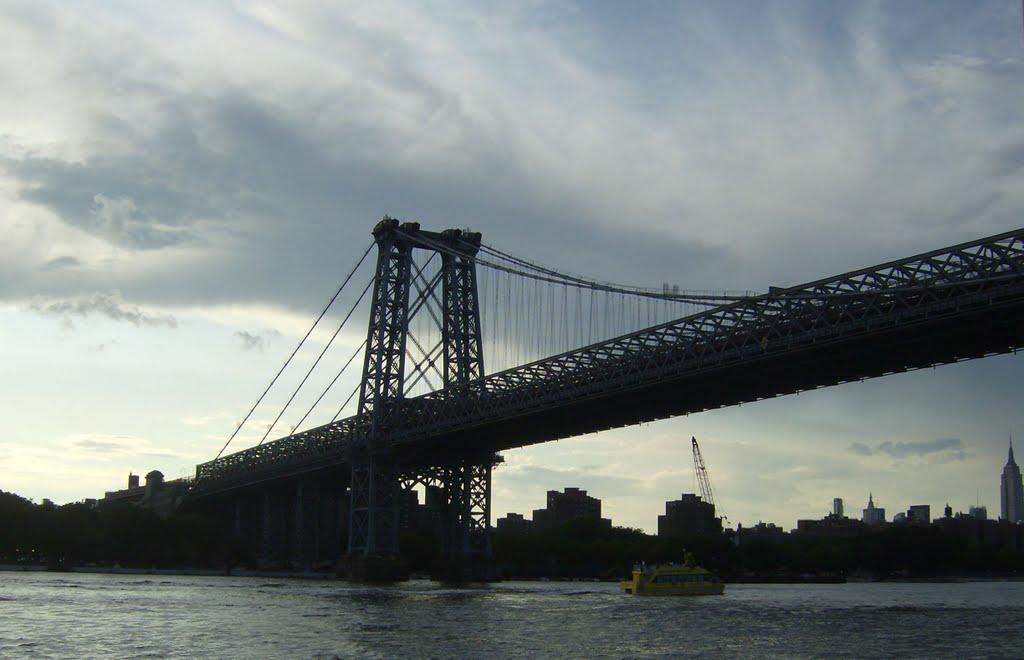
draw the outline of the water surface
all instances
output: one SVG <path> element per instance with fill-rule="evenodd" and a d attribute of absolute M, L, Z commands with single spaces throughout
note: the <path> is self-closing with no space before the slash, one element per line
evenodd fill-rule
<path fill-rule="evenodd" d="M 608 657 L 977 657 L 1024 658 L 1024 582 L 913 584 L 876 583 L 835 585 L 729 585 L 724 596 L 683 599 L 649 599 L 624 596 L 610 583 L 512 582 L 457 588 L 419 580 L 390 586 L 355 585 L 337 581 L 256 578 L 0 572 L 0 657 L 44 658 L 132 657 L 183 658 Z"/>

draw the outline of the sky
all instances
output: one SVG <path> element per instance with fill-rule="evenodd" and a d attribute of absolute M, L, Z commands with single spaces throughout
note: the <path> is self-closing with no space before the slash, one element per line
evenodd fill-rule
<path fill-rule="evenodd" d="M 126 486 L 128 472 L 188 476 L 197 463 L 213 459 L 371 240 L 370 229 L 385 214 L 435 229 L 470 227 L 496 248 L 566 271 L 642 287 L 674 282 L 689 290 L 761 290 L 808 281 L 1020 227 L 1024 222 L 1024 50 L 1020 4 L 1016 0 L 909 2 L 603 2 L 431 3 L 217 2 L 182 0 L 171 9 L 151 3 L 0 1 L 0 374 L 0 490 L 67 503 Z M 542 508 L 547 490 L 576 486 L 599 498 L 613 523 L 654 531 L 665 502 L 696 489 L 689 437 L 698 437 L 721 511 L 733 526 L 823 517 L 837 496 L 857 516 L 871 493 L 889 517 L 915 503 L 963 511 L 978 503 L 999 515 L 998 483 L 1011 432 L 1024 439 L 1024 356 L 1008 354 L 509 451 L 493 478 L 493 516 Z M 259 440 L 245 435 L 230 452 Z"/>

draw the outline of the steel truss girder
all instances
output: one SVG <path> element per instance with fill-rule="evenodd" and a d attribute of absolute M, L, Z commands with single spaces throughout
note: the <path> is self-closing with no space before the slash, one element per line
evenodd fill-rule
<path fill-rule="evenodd" d="M 593 397 L 607 397 L 636 388 L 772 357 L 783 357 L 813 346 L 836 345 L 854 338 L 871 337 L 938 318 L 951 320 L 983 310 L 1024 306 L 1024 228 L 995 236 L 786 289 L 771 289 L 768 294 L 715 308 L 669 323 L 403 401 L 401 423 L 393 428 L 390 440 L 396 453 L 416 452 L 419 445 L 499 419 L 522 420 L 533 414 Z M 212 492 L 348 460 L 348 447 L 366 422 L 357 416 L 319 427 L 197 466 L 197 492 Z M 1024 328 L 1014 344 L 989 349 L 1003 352 L 1024 345 Z M 947 362 L 967 357 L 950 346 Z M 653 412 L 650 420 L 664 416 Z M 849 378 L 862 377 L 852 371 Z"/>
<path fill-rule="evenodd" d="M 636 388 L 782 352 L 795 351 L 812 344 L 836 341 L 934 317 L 1012 301 L 1020 305 L 1024 292 L 1024 229 L 980 241 L 788 289 L 773 289 L 769 294 L 730 304 L 659 326 L 499 373 L 469 385 L 437 391 L 408 402 L 406 414 L 407 425 L 395 437 L 396 443 L 411 443 L 445 435 L 496 418 L 520 418 L 536 411 Z"/>

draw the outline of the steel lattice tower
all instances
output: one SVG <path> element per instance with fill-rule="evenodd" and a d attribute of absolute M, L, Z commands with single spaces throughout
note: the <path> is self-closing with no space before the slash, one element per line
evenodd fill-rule
<path fill-rule="evenodd" d="M 406 351 L 411 317 L 410 294 L 414 268 L 413 249 L 435 251 L 441 255 L 441 309 L 443 376 L 445 387 L 469 383 L 484 376 L 475 256 L 480 244 L 480 234 L 451 229 L 441 233 L 422 231 L 417 223 L 400 223 L 387 217 L 373 229 L 378 254 L 359 401 L 360 425 L 352 446 L 349 555 L 353 560 L 392 559 L 399 555 L 398 543 L 400 487 L 418 483 L 433 487 L 441 494 L 440 509 L 445 560 L 486 559 L 490 556 L 489 530 L 491 469 L 498 459 L 493 453 L 477 456 L 442 452 L 426 461 L 400 465 L 392 451 L 391 430 L 402 417 L 405 398 Z"/>

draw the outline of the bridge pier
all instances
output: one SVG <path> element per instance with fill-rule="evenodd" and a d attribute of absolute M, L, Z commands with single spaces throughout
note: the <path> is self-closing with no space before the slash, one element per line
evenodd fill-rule
<path fill-rule="evenodd" d="M 296 478 L 292 506 L 292 518 L 290 528 L 290 566 L 291 570 L 310 571 L 316 558 L 316 548 L 310 541 L 315 535 L 317 520 L 315 515 L 316 501 L 315 496 L 310 496 L 309 491 L 306 487 L 306 479 L 301 476 Z"/>
<path fill-rule="evenodd" d="M 490 526 L 491 471 L 493 466 L 501 457 L 493 456 L 485 461 L 460 461 L 441 470 L 441 489 L 444 505 L 442 512 L 442 558 L 432 569 L 432 577 L 437 580 L 451 582 L 483 582 L 500 580 L 500 572 L 492 557 Z"/>
<path fill-rule="evenodd" d="M 278 570 L 286 567 L 286 559 L 288 555 L 288 500 L 287 495 L 275 490 L 265 490 L 262 496 L 262 514 L 259 552 L 257 556 L 257 567 L 261 570 Z"/>

